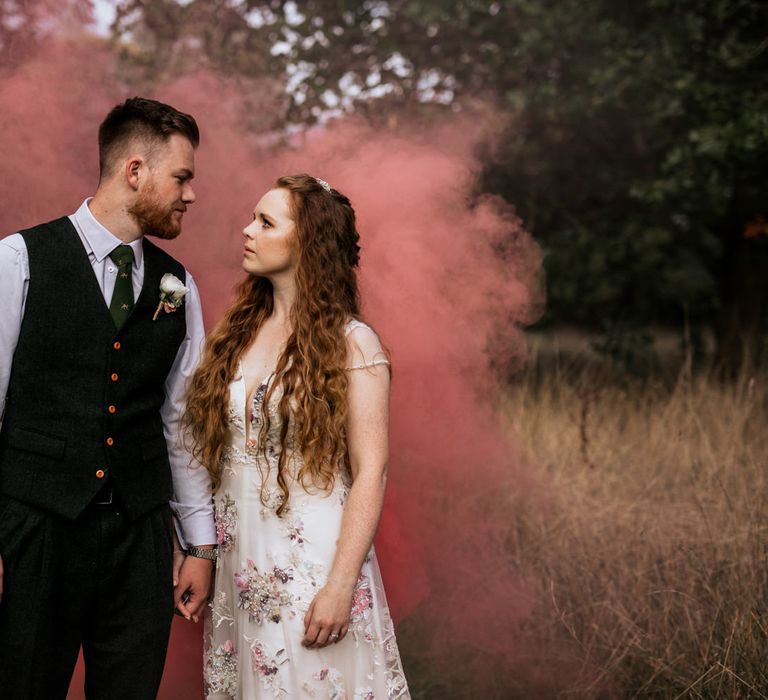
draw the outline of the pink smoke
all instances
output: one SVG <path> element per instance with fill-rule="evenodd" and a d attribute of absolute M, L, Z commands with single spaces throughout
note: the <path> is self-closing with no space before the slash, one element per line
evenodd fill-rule
<path fill-rule="evenodd" d="M 167 248 L 187 265 L 201 288 L 209 327 L 222 314 L 240 277 L 240 238 L 254 204 L 279 175 L 305 171 L 323 178 L 350 197 L 358 214 L 362 248 L 361 273 L 366 315 L 392 353 L 394 371 L 389 491 L 377 545 L 388 597 L 401 631 L 401 651 L 414 668 L 447 666 L 459 658 L 478 674 L 466 685 L 481 697 L 493 697 L 489 679 L 519 668 L 520 626 L 539 598 L 535 587 L 514 573 L 506 546 L 512 500 L 530 492 L 531 484 L 513 435 L 495 410 L 501 389 L 489 366 L 520 364 L 526 353 L 520 325 L 534 319 L 540 304 L 537 284 L 541 252 L 503 200 L 474 195 L 480 165 L 473 150 L 488 134 L 474 123 L 453 117 L 425 136 L 378 131 L 353 120 L 310 132 L 300 143 L 269 149 L 242 126 L 259 117 L 236 84 L 202 71 L 158 89 L 153 95 L 195 115 L 202 131 L 194 184 L 198 198 L 186 218 L 184 235 Z M 75 210 L 97 184 L 96 128 L 110 107 L 136 91 L 117 80 L 113 59 L 101 43 L 55 43 L 0 81 L 0 151 L 6 155 L 0 162 L 3 201 L 14 203 L 0 210 L 0 231 L 7 233 Z M 195 697 L 201 694 L 201 628 L 177 620 L 160 698 Z M 81 698 L 82 670 L 80 666 L 69 697 Z"/>

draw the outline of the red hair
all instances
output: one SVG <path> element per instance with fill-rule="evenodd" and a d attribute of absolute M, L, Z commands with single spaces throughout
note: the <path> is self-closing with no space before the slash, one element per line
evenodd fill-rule
<path fill-rule="evenodd" d="M 284 498 L 277 509 L 278 516 L 284 511 L 289 499 L 286 468 L 289 427 L 293 430 L 294 445 L 303 453 L 304 462 L 296 476 L 301 484 L 331 489 L 340 464 L 348 467 L 346 435 L 348 377 L 345 371 L 347 356 L 345 327 L 350 318 L 359 318 L 359 300 L 356 273 L 360 252 L 354 211 L 347 197 L 333 189 L 328 190 L 310 175 L 299 175 L 279 178 L 274 186 L 288 190 L 295 227 L 295 242 L 298 258 L 296 272 L 296 299 L 290 313 L 292 332 L 279 359 L 273 380 L 261 405 L 264 419 L 259 437 L 259 448 L 266 454 L 265 438 L 269 429 L 268 401 L 279 387 L 282 391 L 278 406 L 281 426 L 277 481 Z M 219 486 L 229 431 L 228 418 L 229 386 L 236 374 L 239 360 L 273 310 L 273 291 L 269 279 L 250 275 L 241 283 L 235 301 L 207 339 L 202 361 L 193 377 L 184 420 L 193 440 L 193 452 L 210 474 L 215 488 Z"/>

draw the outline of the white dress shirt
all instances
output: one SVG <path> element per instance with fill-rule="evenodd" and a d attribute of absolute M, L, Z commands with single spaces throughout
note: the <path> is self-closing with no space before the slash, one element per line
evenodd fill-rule
<path fill-rule="evenodd" d="M 211 544 L 216 542 L 216 536 L 209 474 L 181 445 L 180 424 L 187 384 L 198 363 L 205 334 L 199 292 L 191 275 L 187 272 L 185 285 L 190 289 L 184 300 L 186 319 L 186 334 L 165 383 L 165 399 L 161 412 L 173 478 L 174 496 L 170 504 L 181 530 L 182 544 Z M 13 360 L 23 317 L 29 282 L 29 266 L 27 249 L 22 235 L 15 234 L 0 240 L 0 396 L 5 403 Z M 96 220 L 88 206 L 90 199 L 86 199 L 78 210 L 69 217 L 79 235 L 107 304 L 111 301 L 118 268 L 109 257 L 110 252 L 123 243 Z M 134 298 L 138 299 L 144 279 L 144 267 L 142 239 L 130 242 L 135 258 L 132 271 Z"/>

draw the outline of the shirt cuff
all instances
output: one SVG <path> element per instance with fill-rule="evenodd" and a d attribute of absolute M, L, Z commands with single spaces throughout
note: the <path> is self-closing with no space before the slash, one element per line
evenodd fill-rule
<path fill-rule="evenodd" d="M 193 506 L 170 501 L 170 506 L 175 518 L 176 531 L 181 545 L 184 549 L 194 545 L 216 544 L 217 540 L 213 504 Z"/>

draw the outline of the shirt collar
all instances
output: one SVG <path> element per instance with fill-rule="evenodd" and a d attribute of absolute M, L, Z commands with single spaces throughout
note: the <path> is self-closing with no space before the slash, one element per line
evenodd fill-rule
<path fill-rule="evenodd" d="M 88 205 L 92 198 L 87 198 L 73 215 L 84 238 L 92 253 L 98 262 L 102 262 L 116 247 L 124 243 L 115 236 L 94 217 Z M 136 269 L 141 269 L 143 262 L 143 250 L 142 237 L 129 243 L 134 253 L 134 264 Z"/>

